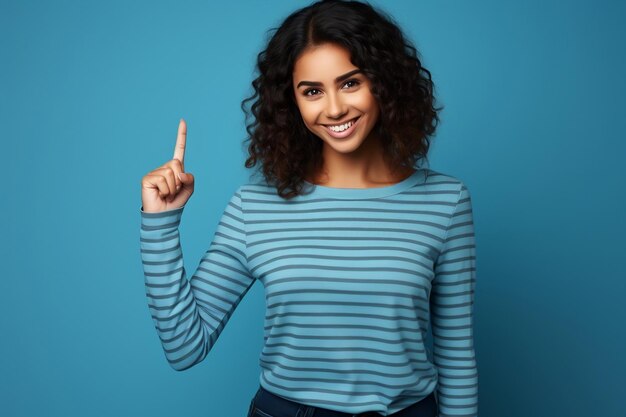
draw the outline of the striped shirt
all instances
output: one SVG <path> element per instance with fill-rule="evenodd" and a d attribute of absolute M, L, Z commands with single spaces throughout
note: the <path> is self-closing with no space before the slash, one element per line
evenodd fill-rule
<path fill-rule="evenodd" d="M 168 363 L 176 370 L 184 370 L 202 361 L 211 349 L 239 303 L 257 279 L 265 290 L 264 345 L 259 357 L 261 386 L 280 396 L 299 403 L 350 413 L 374 411 L 386 416 L 405 408 L 436 390 L 440 416 L 477 416 L 478 375 L 473 342 L 473 305 L 475 285 L 475 245 L 472 207 L 468 188 L 458 178 L 422 167 L 400 182 L 389 186 L 369 188 L 336 188 L 306 183 L 305 194 L 286 201 L 267 183 L 249 183 L 239 186 L 224 209 L 209 247 L 189 281 L 186 276 L 178 229 L 184 207 L 156 213 L 141 212 L 140 244 L 148 306 Z M 429 325 L 432 332 L 432 350 L 425 344 Z"/>

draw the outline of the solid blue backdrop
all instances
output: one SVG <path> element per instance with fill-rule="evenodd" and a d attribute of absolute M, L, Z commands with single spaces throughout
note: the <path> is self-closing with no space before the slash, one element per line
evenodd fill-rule
<path fill-rule="evenodd" d="M 184 117 L 189 125 L 185 168 L 196 176 L 196 191 L 186 208 L 181 227 L 186 269 L 190 277 L 208 245 L 229 195 L 251 174 L 243 167 L 245 130 L 239 102 L 250 94 L 255 59 L 266 38 L 266 31 L 296 9 L 310 3 L 303 1 L 158 2 L 0 1 L 0 120 L 3 148 L 2 248 L 3 270 L 0 285 L 0 414 L 4 416 L 244 416 L 258 384 L 264 305 L 262 284 L 256 283 L 241 304 L 203 364 L 181 373 L 168 366 L 147 309 L 139 251 L 140 179 L 172 157 L 179 117 Z M 432 72 L 439 101 L 445 106 L 430 158 L 431 168 L 462 178 L 472 193 L 476 229 L 477 269 L 475 340 L 479 374 L 480 416 L 618 416 L 624 411 L 626 289 L 624 268 L 626 188 L 624 184 L 626 67 L 624 52 L 626 6 L 619 1 L 467 1 L 374 1 L 395 18 L 422 53 L 424 65 Z"/>

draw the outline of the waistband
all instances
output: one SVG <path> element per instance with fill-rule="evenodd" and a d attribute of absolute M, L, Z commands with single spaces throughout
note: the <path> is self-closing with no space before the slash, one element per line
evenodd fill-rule
<path fill-rule="evenodd" d="M 324 408 L 307 405 L 292 401 L 276 395 L 260 386 L 250 404 L 248 417 L 252 417 L 257 409 L 260 411 L 259 415 L 271 415 L 277 417 L 289 416 L 290 417 L 380 417 L 384 415 L 374 411 L 354 414 L 341 412 Z M 389 415 L 386 417 L 436 417 L 438 408 L 434 393 L 432 391 L 428 396 L 404 409 Z"/>

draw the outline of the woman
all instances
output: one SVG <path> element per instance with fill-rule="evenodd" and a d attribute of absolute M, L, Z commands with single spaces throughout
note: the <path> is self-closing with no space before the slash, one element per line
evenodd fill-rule
<path fill-rule="evenodd" d="M 414 164 L 425 159 L 438 119 L 430 73 L 421 64 L 416 51 L 389 16 L 365 3 L 332 0 L 313 3 L 287 16 L 258 57 L 259 76 L 254 81 L 255 94 L 241 103 L 256 99 L 251 109 L 255 120 L 247 126 L 250 156 L 245 165 L 250 168 L 260 163 L 264 180 L 238 186 L 223 213 L 210 246 L 190 280 L 186 279 L 178 231 L 183 209 L 194 189 L 194 176 L 183 169 L 187 125 L 181 120 L 173 159 L 142 178 L 141 245 L 149 307 L 167 359 L 174 369 L 183 371 L 205 359 L 236 307 L 257 279 L 265 286 L 266 304 L 264 346 L 260 356 L 260 386 L 251 401 L 248 416 L 274 417 L 427 416 L 477 415 L 477 369 L 473 345 L 473 303 L 475 283 L 475 244 L 471 201 L 467 187 L 457 178 Z M 428 327 L 432 324 L 433 352 L 425 344 Z"/>

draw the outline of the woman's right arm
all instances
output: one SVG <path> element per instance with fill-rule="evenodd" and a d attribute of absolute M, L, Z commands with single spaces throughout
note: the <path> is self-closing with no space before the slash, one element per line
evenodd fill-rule
<path fill-rule="evenodd" d="M 236 307 L 255 281 L 248 271 L 245 224 L 241 198 L 241 186 L 233 195 L 223 212 L 212 242 L 190 280 L 187 280 L 180 241 L 179 228 L 183 210 L 194 189 L 194 176 L 184 172 L 184 158 L 187 131 L 186 122 L 181 118 L 173 158 L 142 177 L 142 195 L 140 239 L 141 253 L 149 309 L 166 357 L 171 366 L 177 370 L 185 370 L 203 360 L 212 348 Z"/>
<path fill-rule="evenodd" d="M 245 227 L 241 202 L 240 187 L 231 198 L 222 215 L 213 239 L 191 279 L 187 281 L 179 233 L 179 225 L 184 207 L 161 212 L 144 212 L 142 205 L 140 238 L 141 254 L 145 279 L 145 286 L 149 309 L 166 357 L 173 369 L 181 371 L 189 368 L 203 360 L 211 349 L 237 306 L 255 281 L 247 268 Z"/>

